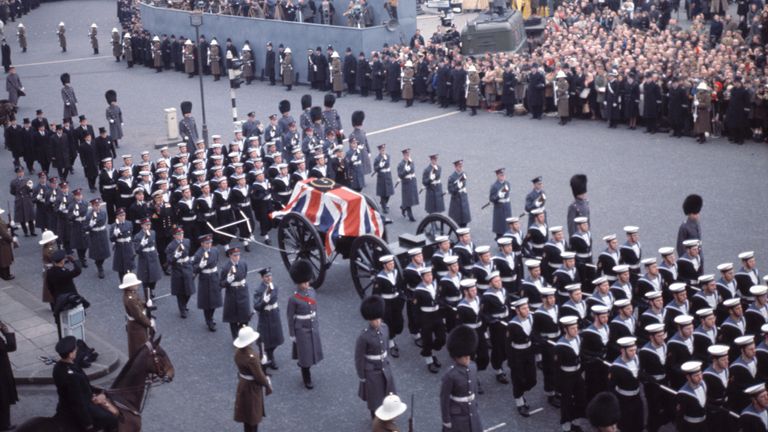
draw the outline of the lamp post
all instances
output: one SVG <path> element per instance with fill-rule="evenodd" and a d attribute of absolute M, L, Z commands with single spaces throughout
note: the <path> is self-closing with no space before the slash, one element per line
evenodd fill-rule
<path fill-rule="evenodd" d="M 203 67 L 202 56 L 203 56 L 198 47 L 198 54 L 197 58 L 198 66 L 198 74 L 201 98 L 202 120 L 202 133 L 206 148 L 208 145 L 208 131 L 206 117 L 203 78 Z M 195 29 L 196 40 L 195 43 L 199 43 L 200 36 L 199 31 L 200 26 L 203 24 L 203 13 L 201 9 L 196 9 L 190 13 L 190 23 Z"/>

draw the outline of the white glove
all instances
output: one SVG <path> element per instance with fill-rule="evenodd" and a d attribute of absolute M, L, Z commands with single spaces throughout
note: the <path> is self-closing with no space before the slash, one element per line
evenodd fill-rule
<path fill-rule="evenodd" d="M 499 199 L 500 197 L 502 200 L 505 196 L 505 193 L 501 190 L 500 190 L 497 195 Z"/>
<path fill-rule="evenodd" d="M 202 269 L 204 269 L 207 265 L 207 260 L 203 259 L 202 259 L 199 264 L 199 268 Z"/>
<path fill-rule="evenodd" d="M 291 342 L 295 342 L 295 336 L 290 336 L 290 338 Z"/>
<path fill-rule="evenodd" d="M 62 212 L 66 210 L 66 207 L 62 202 L 59 207 L 59 211 L 63 211 Z"/>
<path fill-rule="evenodd" d="M 443 423 L 444 428 L 451 429 L 452 427 L 452 423 L 450 422 L 446 423 Z"/>
<path fill-rule="evenodd" d="M 150 321 L 150 324 L 152 328 L 155 328 L 156 327 L 156 323 L 154 318 L 153 317 Z"/>
<path fill-rule="evenodd" d="M 119 228 L 116 226 L 115 226 L 113 231 L 113 235 L 115 236 L 119 236 L 121 232 Z"/>
<path fill-rule="evenodd" d="M 70 103 L 68 102 L 65 103 L 66 106 L 70 106 Z"/>
<path fill-rule="evenodd" d="M 264 304 L 265 303 L 269 303 L 271 299 L 271 295 L 265 293 L 263 297 Z"/>
<path fill-rule="evenodd" d="M 178 251 L 174 253 L 174 258 L 178 259 L 181 258 L 182 254 L 182 253 Z"/>
<path fill-rule="evenodd" d="M 92 218 L 89 222 L 89 226 L 92 227 L 94 227 L 95 226 L 97 221 L 95 221 L 97 220 Z"/>
<path fill-rule="evenodd" d="M 149 238 L 146 237 L 142 238 L 142 239 L 140 243 L 141 246 L 146 246 L 148 243 L 148 239 Z"/>
<path fill-rule="evenodd" d="M 114 123 L 114 119 L 110 119 L 109 122 L 109 123 L 113 124 L 111 123 Z"/>
<path fill-rule="evenodd" d="M 433 172 L 431 172 L 429 177 L 431 181 L 434 181 L 436 177 L 435 173 Z"/>
<path fill-rule="evenodd" d="M 234 282 L 235 278 L 235 275 L 231 273 L 230 272 L 226 279 L 227 282 L 230 283 Z"/>

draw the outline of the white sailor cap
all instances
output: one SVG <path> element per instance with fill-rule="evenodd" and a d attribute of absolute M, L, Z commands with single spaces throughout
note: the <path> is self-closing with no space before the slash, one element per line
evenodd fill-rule
<path fill-rule="evenodd" d="M 740 347 L 749 346 L 747 345 L 754 344 L 754 336 L 750 335 L 743 335 L 745 336 L 741 336 L 734 339 L 734 344 Z"/>
<path fill-rule="evenodd" d="M 516 308 L 528 304 L 528 299 L 527 297 L 523 297 L 513 302 L 511 305 Z"/>
<path fill-rule="evenodd" d="M 177 148 L 186 147 L 187 145 L 187 143 L 183 141 L 176 144 Z"/>
<path fill-rule="evenodd" d="M 698 281 L 700 284 L 714 281 L 714 275 L 712 274 L 705 274 L 698 277 Z"/>
<path fill-rule="evenodd" d="M 221 135 L 217 134 L 213 134 L 215 135 L 211 135 L 211 138 L 212 140 L 221 139 Z"/>
<path fill-rule="evenodd" d="M 123 166 L 117 169 L 122 172 L 123 171 L 130 171 L 131 169 L 131 167 L 129 166 Z"/>
<path fill-rule="evenodd" d="M 660 291 L 647 291 L 644 296 L 647 300 L 651 300 L 662 297 L 662 292 Z"/>
<path fill-rule="evenodd" d="M 749 387 L 744 390 L 744 393 L 749 395 L 753 397 L 756 397 L 766 391 L 766 388 L 765 383 L 761 383 Z"/>
<path fill-rule="evenodd" d="M 570 284 L 565 286 L 565 290 L 569 292 L 573 292 L 577 290 L 581 290 L 581 284 L 577 283 L 575 284 Z"/>
<path fill-rule="evenodd" d="M 286 163 L 280 163 L 276 165 L 279 170 L 286 169 L 288 168 L 288 164 Z"/>
<path fill-rule="evenodd" d="M 624 226 L 623 229 L 624 230 L 626 234 L 634 234 L 638 232 L 639 231 L 639 227 L 635 226 L 627 225 L 629 226 Z"/>
<path fill-rule="evenodd" d="M 750 288 L 750 292 L 753 296 L 757 296 L 764 295 L 768 292 L 768 286 L 762 285 L 755 285 Z"/>
<path fill-rule="evenodd" d="M 394 256 L 390 254 L 386 254 L 388 255 L 384 255 L 379 258 L 379 262 L 383 264 L 383 263 L 387 263 L 392 261 L 394 260 Z"/>
<path fill-rule="evenodd" d="M 702 362 L 700 361 L 689 361 L 687 362 L 686 362 L 681 365 L 681 369 L 684 373 L 689 374 L 693 374 L 697 373 L 701 371 Z"/>
<path fill-rule="evenodd" d="M 768 284 L 768 275 L 764 275 L 763 278 L 763 280 L 767 286 Z"/>
<path fill-rule="evenodd" d="M 447 241 L 449 241 L 449 237 L 445 235 L 440 235 L 435 237 L 435 242 L 437 243 L 441 243 Z"/>
<path fill-rule="evenodd" d="M 477 283 L 477 280 L 473 278 L 469 278 L 465 279 L 460 280 L 460 287 L 465 289 L 468 288 L 475 287 Z"/>
<path fill-rule="evenodd" d="M 500 272 L 495 270 L 490 273 L 489 273 L 487 277 L 487 281 L 491 282 L 490 281 L 495 278 L 500 277 Z"/>
<path fill-rule="evenodd" d="M 411 256 L 415 256 L 423 253 L 421 248 L 413 248 L 408 250 L 408 255 Z"/>
<path fill-rule="evenodd" d="M 512 239 L 509 237 L 501 237 L 496 241 L 499 246 L 504 246 L 513 244 L 512 243 Z"/>
<path fill-rule="evenodd" d="M 574 218 L 574 223 L 579 224 L 586 223 L 588 222 L 588 218 L 583 216 L 578 217 Z"/>
<path fill-rule="evenodd" d="M 761 332 L 767 334 L 768 334 L 768 323 L 761 325 Z"/>
<path fill-rule="evenodd" d="M 107 162 L 112 161 L 112 158 L 108 157 L 101 159 L 102 164 L 103 163 Z"/>
<path fill-rule="evenodd" d="M 542 296 L 550 296 L 555 295 L 556 291 L 556 289 L 551 287 L 543 287 L 538 289 L 539 294 Z"/>
<path fill-rule="evenodd" d="M 162 152 L 162 151 L 166 151 L 168 150 L 168 146 L 166 145 L 167 146 L 162 146 L 161 148 L 157 149 Z"/>
<path fill-rule="evenodd" d="M 754 257 L 754 251 L 746 251 L 748 252 L 743 252 L 738 255 L 738 258 L 741 260 L 747 260 Z"/>
<path fill-rule="evenodd" d="M 603 283 L 608 282 L 608 281 L 607 277 L 603 276 L 600 276 L 592 281 L 592 284 L 596 286 L 600 285 Z"/>
<path fill-rule="evenodd" d="M 658 253 L 662 256 L 666 256 L 671 255 L 675 252 L 675 249 L 672 247 L 662 247 L 658 249 Z"/>
<path fill-rule="evenodd" d="M 700 318 L 704 318 L 706 317 L 714 314 L 714 310 L 711 308 L 702 308 L 696 311 L 696 315 Z"/>
<path fill-rule="evenodd" d="M 121 158 L 124 159 L 128 159 L 132 158 L 132 155 L 130 154 L 125 154 L 121 155 Z"/>
<path fill-rule="evenodd" d="M 663 324 L 659 323 L 648 324 L 644 329 L 649 334 L 653 334 L 660 333 L 665 331 L 665 327 Z"/>
<path fill-rule="evenodd" d="M 617 344 L 621 347 L 626 348 L 631 347 L 636 345 L 637 339 L 638 338 L 632 337 L 622 337 L 617 340 Z"/>
<path fill-rule="evenodd" d="M 727 308 L 730 308 L 735 307 L 741 305 L 741 302 L 739 298 L 732 298 L 724 300 L 722 304 Z"/>
<path fill-rule="evenodd" d="M 527 259 L 524 263 L 527 268 L 535 268 L 540 267 L 541 262 L 539 261 L 541 260 L 531 259 Z"/>
<path fill-rule="evenodd" d="M 460 236 L 465 235 L 470 233 L 470 228 L 466 227 L 462 227 L 464 228 L 458 228 L 456 231 L 457 236 Z"/>
<path fill-rule="evenodd" d="M 725 272 L 733 270 L 733 263 L 729 262 L 720 264 L 717 266 L 717 270 L 721 272 Z"/>
<path fill-rule="evenodd" d="M 575 325 L 579 322 L 577 317 L 573 315 L 568 315 L 570 316 L 565 316 L 560 318 L 559 321 L 562 326 L 566 326 Z"/>
<path fill-rule="evenodd" d="M 673 293 L 679 293 L 685 291 L 686 285 L 685 283 L 676 282 L 669 285 L 669 291 Z"/>
<path fill-rule="evenodd" d="M 612 270 L 617 274 L 619 274 L 624 273 L 629 271 L 629 266 L 625 264 L 621 264 L 613 267 Z"/>
<path fill-rule="evenodd" d="M 479 255 L 480 255 L 491 252 L 490 251 L 490 247 L 486 245 L 480 245 L 482 246 L 478 246 L 475 248 L 475 252 Z"/>
<path fill-rule="evenodd" d="M 452 256 L 448 256 L 443 259 L 444 264 L 449 265 L 450 265 L 454 264 L 458 262 L 458 256 L 454 255 L 450 255 Z"/>
<path fill-rule="evenodd" d="M 654 257 L 650 258 L 646 258 L 640 261 L 645 266 L 649 266 L 657 263 L 657 259 Z"/>
<path fill-rule="evenodd" d="M 556 233 L 564 231 L 563 230 L 563 226 L 554 226 L 549 228 L 549 232 L 552 234 Z"/>
<path fill-rule="evenodd" d="M 151 172 L 147 171 L 140 171 L 139 174 L 141 176 L 150 176 L 151 174 Z"/>
<path fill-rule="evenodd" d="M 142 156 L 147 155 L 151 154 L 150 153 L 149 151 L 145 150 L 140 153 Z"/>
<path fill-rule="evenodd" d="M 226 155 L 230 158 L 239 157 L 241 156 L 239 152 L 231 152 Z"/>
<path fill-rule="evenodd" d="M 428 273 L 432 274 L 432 267 L 430 266 L 425 266 L 419 270 L 419 274 L 422 275 L 424 275 Z"/>
<path fill-rule="evenodd" d="M 545 212 L 545 208 L 544 207 L 540 207 L 534 209 L 529 212 L 530 214 L 535 215 L 543 214 Z"/>
<path fill-rule="evenodd" d="M 506 223 L 508 224 L 515 223 L 519 222 L 519 217 L 515 216 L 510 217 L 506 218 Z"/>
<path fill-rule="evenodd" d="M 561 258 L 564 260 L 570 259 L 574 259 L 576 255 L 575 252 L 567 251 L 561 253 Z"/>
<path fill-rule="evenodd" d="M 605 314 L 609 313 L 609 308 L 603 305 L 593 305 L 590 310 L 594 314 Z"/>
<path fill-rule="evenodd" d="M 683 327 L 684 326 L 691 325 L 693 322 L 693 317 L 689 315 L 683 314 L 674 318 L 674 322 L 679 326 Z"/>
<path fill-rule="evenodd" d="M 619 299 L 614 302 L 614 307 L 619 308 L 621 308 L 626 307 L 631 305 L 631 301 L 628 299 Z"/>
<path fill-rule="evenodd" d="M 683 241 L 683 246 L 687 248 L 689 248 L 699 246 L 699 240 L 697 239 L 691 239 Z"/>
<path fill-rule="evenodd" d="M 610 234 L 603 237 L 602 240 L 606 242 L 612 241 L 616 239 L 616 235 L 614 234 Z"/>
<path fill-rule="evenodd" d="M 713 357 L 723 357 L 729 354 L 729 348 L 727 345 L 717 344 L 713 344 L 715 345 L 710 345 L 707 349 L 708 353 Z"/>

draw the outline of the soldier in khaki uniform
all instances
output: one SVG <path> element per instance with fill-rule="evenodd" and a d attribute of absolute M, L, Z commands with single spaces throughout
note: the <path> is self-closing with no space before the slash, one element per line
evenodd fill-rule
<path fill-rule="evenodd" d="M 222 73 L 221 62 L 221 51 L 218 43 L 216 39 L 213 39 L 210 44 L 208 51 L 208 62 L 211 72 L 214 77 L 214 81 L 219 81 Z"/>
<path fill-rule="evenodd" d="M 344 87 L 342 67 L 340 57 L 338 52 L 334 51 L 331 56 L 330 73 L 331 73 L 332 91 L 336 93 L 337 97 L 341 97 Z"/>
<path fill-rule="evenodd" d="M 113 55 L 116 59 L 116 62 L 119 62 L 123 52 L 122 44 L 120 38 L 120 34 L 117 28 L 113 28 L 111 32 L 111 40 Z"/>
<path fill-rule="evenodd" d="M 90 39 L 94 55 L 98 55 L 99 53 L 99 49 L 97 36 L 98 28 L 96 23 L 92 23 L 90 27 L 89 33 L 88 35 Z"/>
<path fill-rule="evenodd" d="M 23 23 L 19 23 L 17 29 L 17 34 L 18 40 L 20 47 L 22 49 L 22 53 L 27 51 L 27 46 L 26 31 L 25 27 Z"/>
<path fill-rule="evenodd" d="M 471 108 L 471 116 L 475 116 L 477 113 L 477 109 L 480 104 L 480 88 L 481 80 L 476 68 L 473 64 L 468 67 L 468 70 L 466 92 L 466 105 Z"/>
<path fill-rule="evenodd" d="M 259 339 L 260 335 L 252 328 L 247 326 L 240 329 L 238 335 L 233 344 L 237 349 L 234 356 L 234 361 L 238 371 L 238 382 L 236 394 L 234 413 L 234 422 L 243 423 L 243 431 L 248 432 L 257 432 L 259 424 L 262 420 L 264 415 L 264 396 L 272 394 L 271 380 L 263 371 L 260 360 L 261 356 L 257 349 L 253 347 L 253 343 Z"/>
<path fill-rule="evenodd" d="M 555 93 L 555 99 L 560 120 L 559 124 L 564 125 L 570 121 L 569 100 L 569 86 L 566 75 L 562 70 L 556 74 Z"/>
<path fill-rule="evenodd" d="M 151 53 L 153 61 L 153 66 L 156 70 L 156 74 L 162 72 L 163 65 L 161 43 L 160 39 L 157 35 L 152 38 L 152 48 Z"/>
<path fill-rule="evenodd" d="M 184 43 L 184 71 L 190 79 L 195 75 L 195 70 L 194 43 L 189 39 Z"/>
<path fill-rule="evenodd" d="M 125 310 L 127 323 L 126 328 L 128 339 L 128 357 L 132 358 L 148 340 L 150 328 L 154 328 L 154 320 L 147 317 L 145 312 L 147 305 L 139 296 L 136 289 L 143 284 L 134 273 L 127 273 L 123 278 L 122 283 L 118 286 L 123 292 L 123 303 Z"/>
<path fill-rule="evenodd" d="M 60 47 L 62 48 L 62 52 L 66 52 L 67 51 L 66 47 L 67 45 L 65 33 L 66 29 L 65 28 L 65 24 L 62 20 L 59 24 L 57 32 L 56 32 L 58 36 Z"/>
<path fill-rule="evenodd" d="M 285 48 L 284 53 L 283 59 L 280 66 L 281 74 L 283 78 L 283 84 L 287 87 L 287 91 L 291 90 L 294 83 L 295 76 L 294 75 L 294 69 L 292 63 L 292 56 L 290 48 Z"/>
<path fill-rule="evenodd" d="M 402 98 L 406 101 L 406 107 L 411 107 L 413 103 L 414 95 L 414 90 L 413 86 L 414 80 L 414 70 L 412 61 L 408 60 L 405 64 L 404 68 L 401 74 L 401 94 Z"/>
<path fill-rule="evenodd" d="M 696 137 L 697 135 L 697 142 L 702 143 L 706 142 L 706 138 L 711 132 L 711 114 L 712 102 L 711 91 L 705 81 L 703 81 L 698 84 L 694 102 L 694 123 L 693 132 Z"/>

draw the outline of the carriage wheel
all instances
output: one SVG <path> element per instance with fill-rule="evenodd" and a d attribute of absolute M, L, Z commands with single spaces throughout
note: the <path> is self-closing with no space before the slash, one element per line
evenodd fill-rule
<path fill-rule="evenodd" d="M 372 235 L 364 235 L 355 239 L 351 246 L 350 259 L 350 271 L 354 285 L 360 298 L 364 298 L 372 293 L 375 277 L 381 269 L 379 258 L 383 256 L 391 253 L 389 247 L 382 239 Z M 402 275 L 402 267 L 396 256 L 395 261 L 398 274 Z"/>
<path fill-rule="evenodd" d="M 416 231 L 416 234 L 422 234 L 422 233 L 432 241 L 434 241 L 435 237 L 442 235 L 447 235 L 453 245 L 458 242 L 456 231 L 459 227 L 453 219 L 440 213 L 433 213 L 426 216 L 419 224 Z"/>
<path fill-rule="evenodd" d="M 386 218 L 383 213 L 379 203 L 377 201 L 365 194 L 362 194 L 365 199 L 368 206 L 374 209 L 381 217 L 383 222 Z M 388 241 L 387 236 L 387 230 L 385 224 L 382 228 L 382 234 L 381 238 L 386 242 Z"/>
<path fill-rule="evenodd" d="M 314 225 L 305 217 L 298 213 L 288 213 L 283 216 L 278 229 L 278 242 L 282 259 L 288 270 L 297 259 L 307 259 L 314 268 L 314 279 L 313 286 L 318 289 L 323 283 L 327 266 L 323 240 Z"/>

